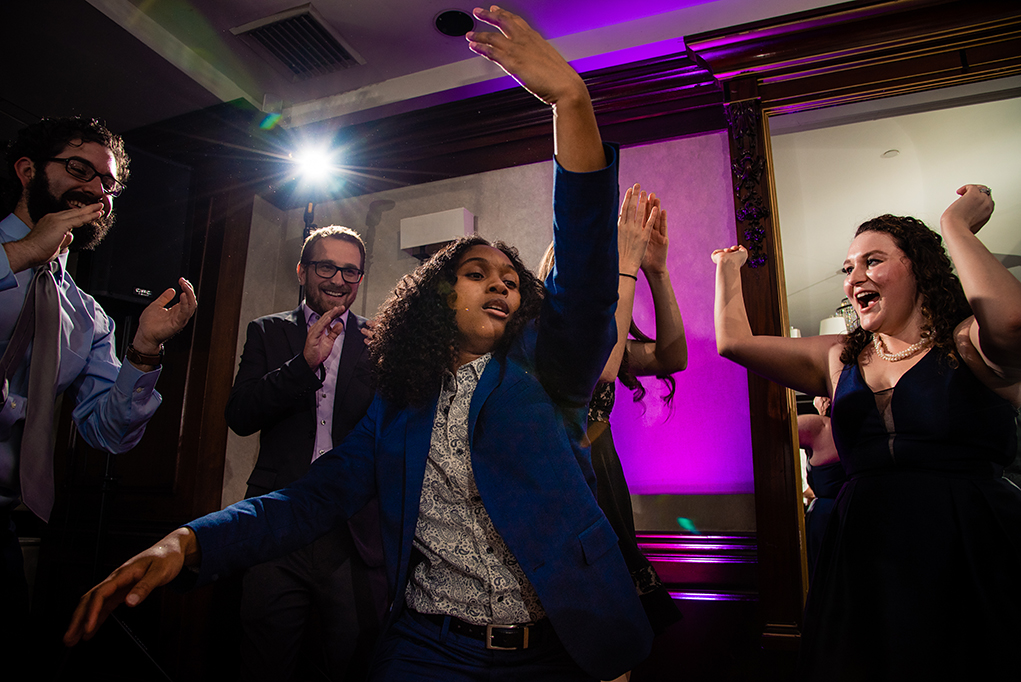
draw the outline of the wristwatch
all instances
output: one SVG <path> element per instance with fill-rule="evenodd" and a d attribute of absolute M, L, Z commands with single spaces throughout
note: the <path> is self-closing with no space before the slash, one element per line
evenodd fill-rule
<path fill-rule="evenodd" d="M 137 365 L 160 366 L 164 355 L 164 348 L 161 343 L 158 354 L 144 354 L 136 350 L 130 342 L 125 353 L 126 359 Z"/>

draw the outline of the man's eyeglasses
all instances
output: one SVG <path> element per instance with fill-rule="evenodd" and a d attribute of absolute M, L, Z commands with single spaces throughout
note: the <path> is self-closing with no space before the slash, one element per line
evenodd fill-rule
<path fill-rule="evenodd" d="M 365 272 L 356 268 L 347 267 L 341 268 L 328 261 L 309 261 L 304 263 L 307 266 L 312 266 L 317 275 L 325 279 L 332 279 L 339 270 L 345 282 L 353 284 L 360 282 Z"/>
<path fill-rule="evenodd" d="M 98 176 L 105 194 L 116 197 L 124 190 L 125 185 L 111 175 L 99 173 L 91 163 L 78 157 L 71 157 L 67 158 L 51 158 L 46 160 L 52 162 L 63 162 L 66 170 L 70 175 L 87 183 Z"/>

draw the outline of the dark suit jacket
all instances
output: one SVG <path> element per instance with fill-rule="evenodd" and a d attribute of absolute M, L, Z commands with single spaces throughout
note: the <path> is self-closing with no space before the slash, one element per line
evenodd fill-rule
<path fill-rule="evenodd" d="M 554 202 L 557 267 L 547 281 L 547 295 L 539 320 L 522 334 L 506 358 L 494 358 L 485 369 L 471 400 L 469 423 L 473 473 L 486 510 L 536 590 L 552 624 L 571 657 L 596 679 L 611 679 L 634 667 L 650 652 L 652 632 L 619 549 L 616 536 L 595 500 L 595 479 L 588 450 L 582 446 L 588 400 L 615 339 L 614 313 L 617 287 L 616 166 L 601 171 L 574 175 L 557 166 Z M 377 397 L 365 418 L 339 447 L 316 462 L 309 474 L 291 488 L 244 502 L 191 523 L 201 547 L 200 583 L 243 567 L 254 558 L 286 551 L 359 509 L 374 490 L 378 494 L 388 583 L 395 602 L 389 622 L 399 617 L 410 570 L 415 529 L 438 392 L 435 398 L 422 408 L 398 408 Z"/>
<path fill-rule="evenodd" d="M 263 317 L 250 322 L 238 371 L 226 408 L 227 425 L 239 435 L 248 436 L 260 430 L 260 451 L 256 465 L 248 481 L 248 498 L 285 487 L 303 476 L 309 468 L 315 440 L 315 393 L 323 383 L 302 356 L 307 333 L 302 310 L 300 306 L 294 310 Z M 339 444 L 365 414 L 374 396 L 371 368 L 361 329 L 365 325 L 366 319 L 349 312 L 337 381 L 332 430 L 334 444 Z"/>
<path fill-rule="evenodd" d="M 260 449 L 256 465 L 248 480 L 247 497 L 253 497 L 284 488 L 301 478 L 309 469 L 315 441 L 316 416 L 315 393 L 323 384 L 318 375 L 304 360 L 303 350 L 307 333 L 302 307 L 262 317 L 249 323 L 245 345 L 225 413 L 228 425 L 239 435 L 246 436 L 260 431 Z M 372 370 L 362 331 L 367 320 L 350 312 L 347 317 L 348 323 L 337 377 L 332 429 L 333 443 L 340 443 L 365 414 L 374 396 Z M 376 506 L 374 502 L 348 524 L 353 539 L 363 560 L 370 566 L 382 565 Z"/>

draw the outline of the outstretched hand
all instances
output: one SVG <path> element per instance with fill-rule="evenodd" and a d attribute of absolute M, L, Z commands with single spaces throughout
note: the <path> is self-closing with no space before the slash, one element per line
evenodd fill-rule
<path fill-rule="evenodd" d="M 583 80 L 558 52 L 520 17 L 494 5 L 488 10 L 476 8 L 473 15 L 481 21 L 497 27 L 499 32 L 470 31 L 466 35 L 471 50 L 497 64 L 531 93 L 547 104 L 551 105 L 554 113 L 554 154 L 561 167 L 570 172 L 592 172 L 606 167 L 608 160 L 604 150 L 590 96 Z"/>
<path fill-rule="evenodd" d="M 748 253 L 746 248 L 739 245 L 733 246 L 713 251 L 711 256 L 714 263 L 718 265 L 733 264 L 739 267 L 747 261 L 748 257 Z"/>
<path fill-rule="evenodd" d="M 497 28 L 500 32 L 487 32 L 471 31 L 466 34 L 470 49 L 497 64 L 530 92 L 545 103 L 554 105 L 564 97 L 581 94 L 587 98 L 587 90 L 580 76 L 552 46 L 520 17 L 493 4 L 489 10 L 475 7 L 473 14 L 478 19 Z"/>
<path fill-rule="evenodd" d="M 638 183 L 626 190 L 622 203 L 618 220 L 618 243 L 620 272 L 631 275 L 636 275 L 645 258 L 648 244 L 655 225 L 659 219 L 659 200 L 641 189 Z"/>
<path fill-rule="evenodd" d="M 983 185 L 969 184 L 958 189 L 957 194 L 961 196 L 956 200 L 944 211 L 940 221 L 942 229 L 957 222 L 966 226 L 974 235 L 988 222 L 995 205 L 987 188 Z"/>
<path fill-rule="evenodd" d="M 199 559 L 197 540 L 191 529 L 179 528 L 158 543 L 127 561 L 81 598 L 63 639 L 65 646 L 73 646 L 83 639 L 90 640 L 112 611 L 123 602 L 130 607 L 137 606 L 157 587 L 167 584 L 180 573 L 184 566 L 197 564 Z"/>
<path fill-rule="evenodd" d="M 163 343 L 183 329 L 197 309 L 197 300 L 192 284 L 182 277 L 179 281 L 181 293 L 178 303 L 169 308 L 164 307 L 175 297 L 176 291 L 170 287 L 144 309 L 139 319 L 139 326 L 132 343 L 133 347 L 142 354 L 157 354 Z"/>

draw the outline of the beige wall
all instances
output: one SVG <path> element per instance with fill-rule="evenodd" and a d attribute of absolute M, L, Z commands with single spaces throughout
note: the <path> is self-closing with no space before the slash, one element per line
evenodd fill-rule
<path fill-rule="evenodd" d="M 475 215 L 477 232 L 489 239 L 501 239 L 517 247 L 527 265 L 536 266 L 552 235 L 552 207 L 553 161 L 402 188 L 316 205 L 315 218 L 316 225 L 342 224 L 359 232 L 367 244 L 366 274 L 352 311 L 371 318 L 399 278 L 416 268 L 418 260 L 400 250 L 400 219 L 463 207 Z M 297 305 L 298 289 L 294 269 L 299 258 L 304 209 L 281 211 L 261 199 L 256 200 L 249 246 L 237 348 L 239 361 L 248 322 L 260 316 L 293 308 Z M 229 430 L 222 501 L 224 506 L 244 498 L 247 480 L 258 454 L 258 434 L 241 438 Z"/>
<path fill-rule="evenodd" d="M 713 266 L 709 257 L 710 250 L 733 243 L 734 227 L 727 134 L 712 133 L 623 150 L 620 167 L 622 188 L 638 181 L 661 195 L 670 217 L 670 267 L 688 334 L 690 368 L 677 376 L 678 390 L 672 413 L 660 403 L 658 381 L 648 379 L 649 395 L 638 407 L 623 392 L 614 412 L 614 429 L 620 433 L 618 448 L 633 491 L 644 493 L 640 508 L 672 493 L 750 495 L 752 482 L 746 375 L 742 369 L 719 358 L 715 351 L 712 327 Z M 501 239 L 518 247 L 525 263 L 535 268 L 552 235 L 552 161 L 380 192 L 316 206 L 316 225 L 341 224 L 359 231 L 367 245 L 366 275 L 352 310 L 371 318 L 400 276 L 414 269 L 419 261 L 399 249 L 400 219 L 462 207 L 475 214 L 477 232 L 488 239 Z M 260 199 L 256 205 L 249 247 L 240 329 L 260 315 L 293 308 L 297 303 L 297 287 L 294 275 L 303 223 L 303 210 L 279 211 Z M 258 435 L 241 438 L 229 433 L 223 504 L 241 499 L 257 453 Z M 750 510 L 736 522 L 708 512 L 693 520 L 701 527 L 743 529 L 755 527 Z M 641 281 L 635 315 L 649 334 L 655 331 L 646 286 Z M 238 356 L 245 338 L 238 340 Z M 671 512 L 666 516 L 690 515 Z"/>

